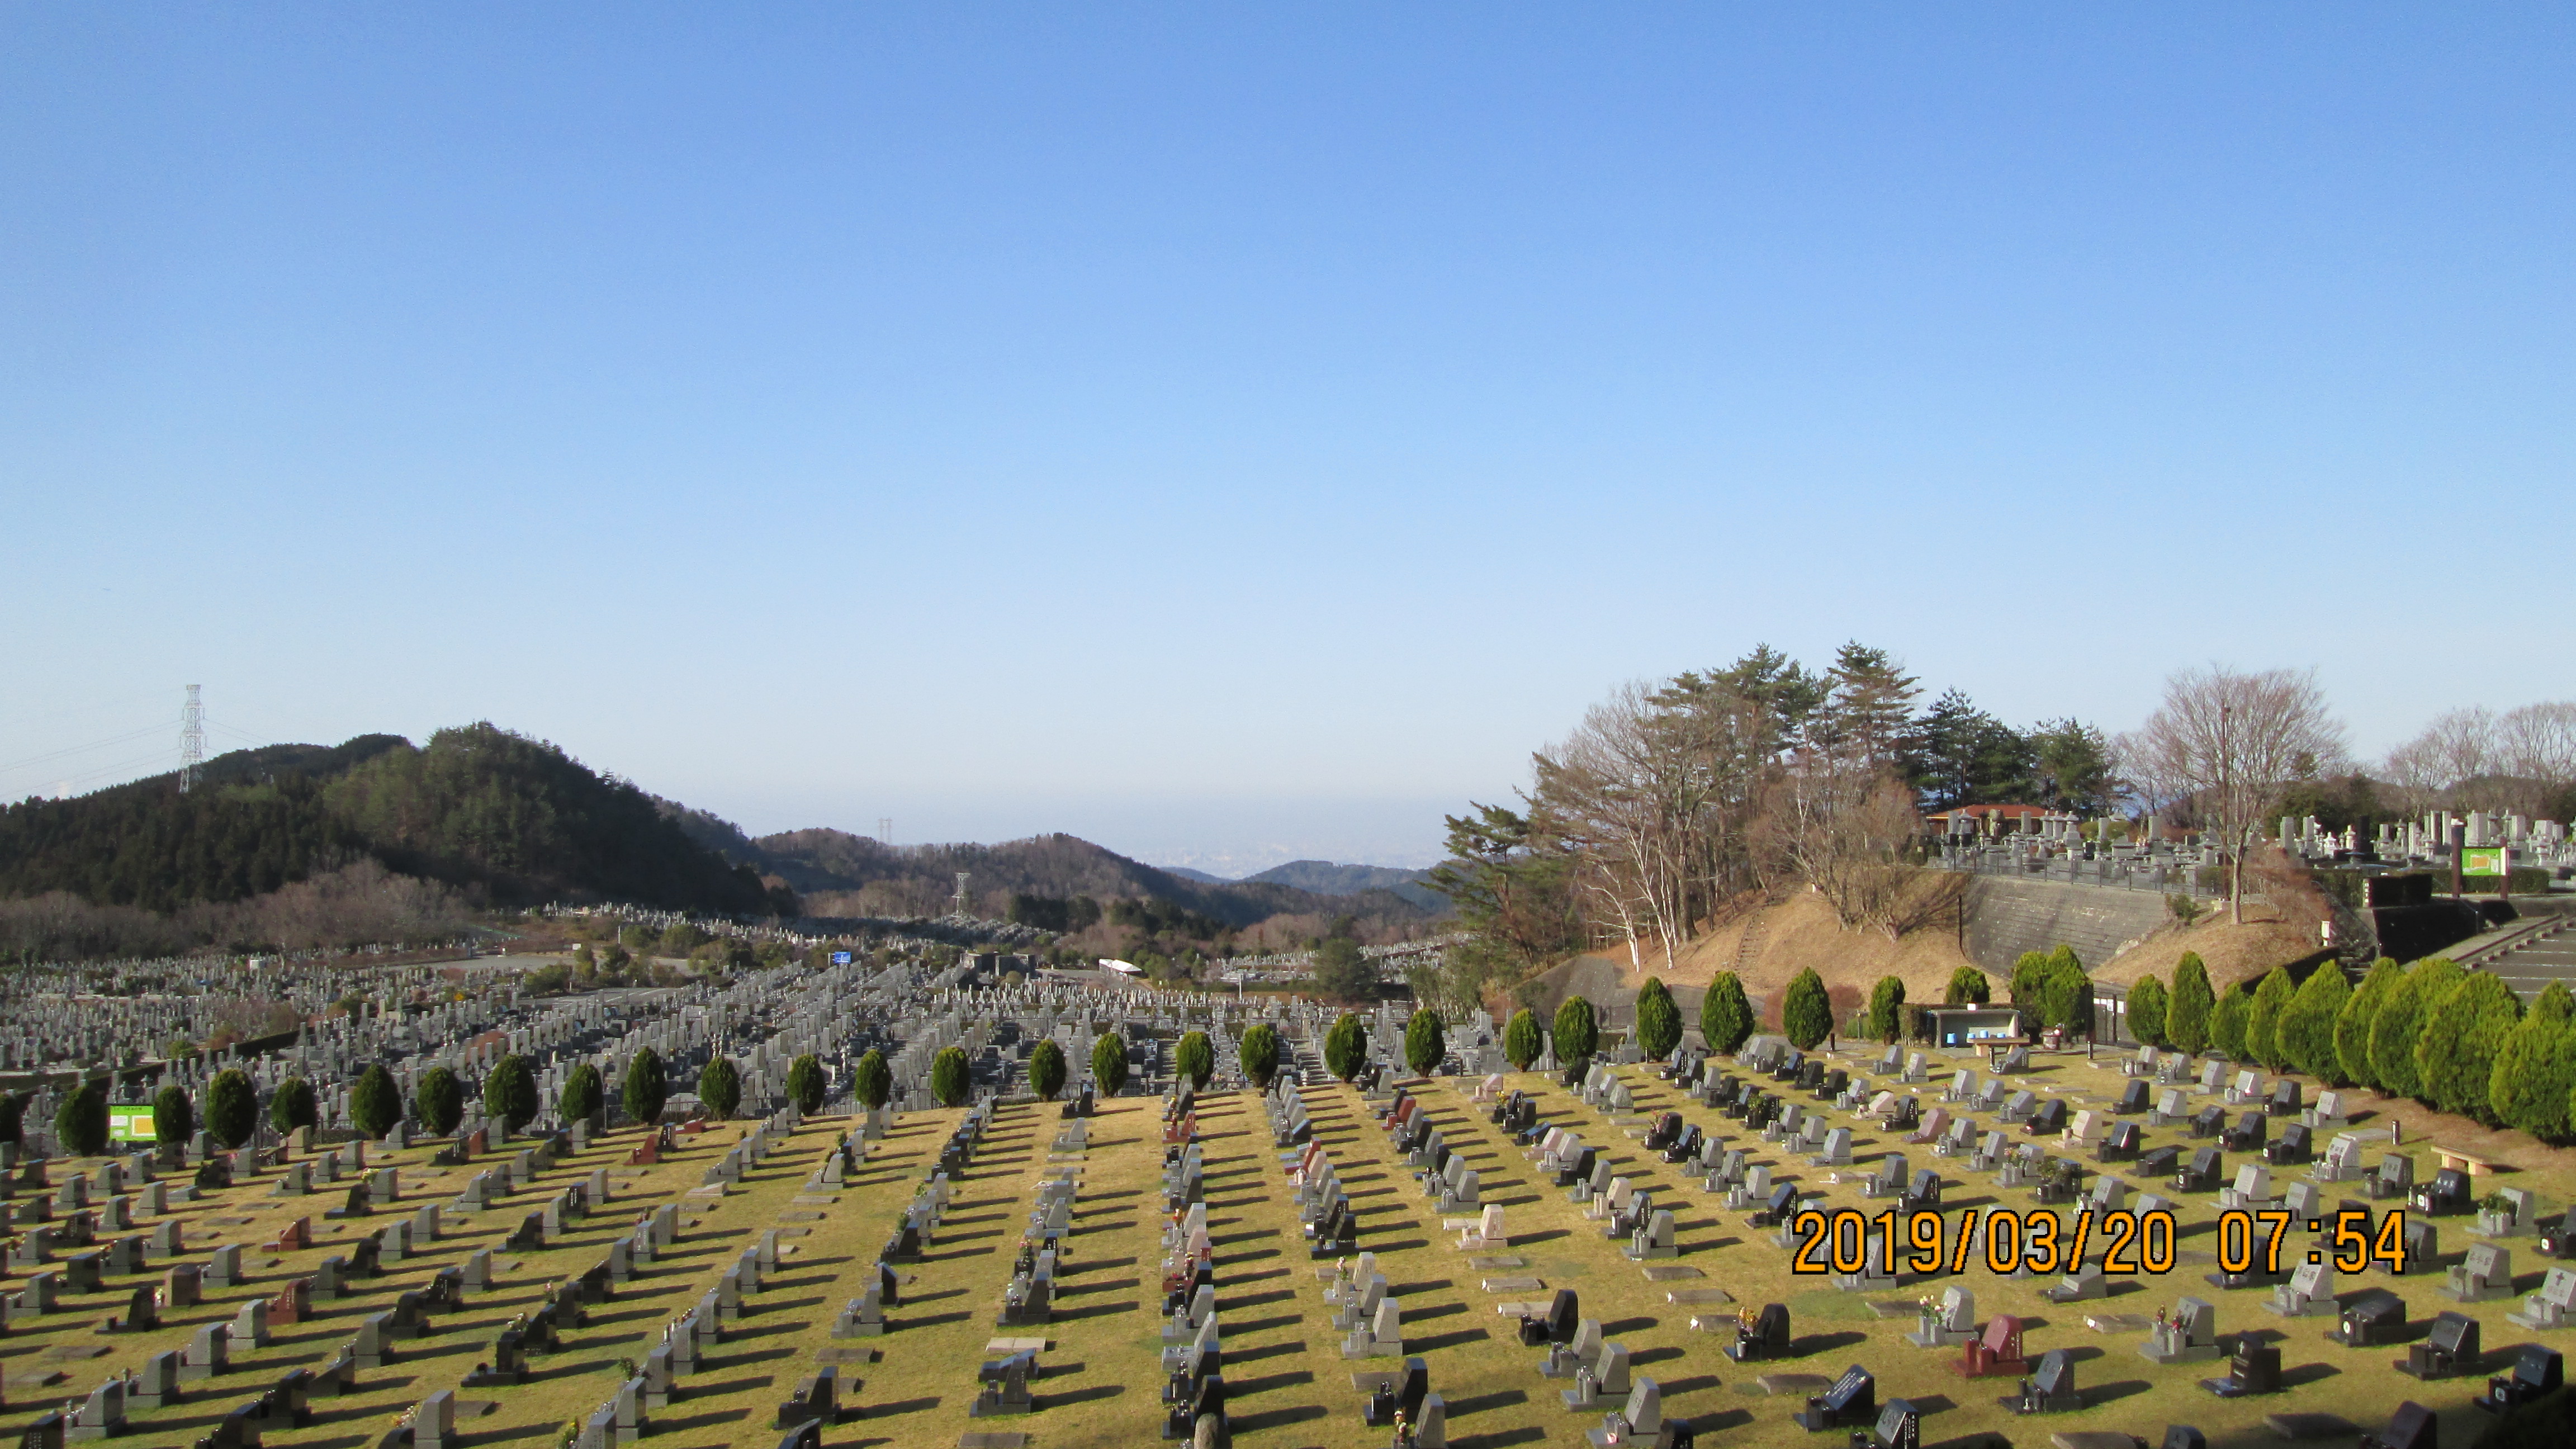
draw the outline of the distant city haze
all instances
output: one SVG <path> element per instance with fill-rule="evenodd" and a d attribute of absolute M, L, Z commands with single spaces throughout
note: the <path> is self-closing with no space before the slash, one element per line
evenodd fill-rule
<path fill-rule="evenodd" d="M 1439 856 L 1442 814 L 1525 787 L 1529 760 L 1620 682 L 1724 664 L 1764 641 L 1815 667 L 1858 638 L 2017 727 L 2064 717 L 2132 729 L 2177 667 L 2313 668 L 2366 762 L 2448 709 L 2576 695 L 2576 611 L 2565 606 L 2576 386 L 2576 102 L 2566 7 L 1554 12 L 1463 7 L 1023 11 L 118 7 L 18 6 L 0 107 L 0 439 L 0 797 L 82 791 L 173 766 L 182 686 L 205 686 L 209 751 L 491 720 L 759 833 L 820 824 L 917 843 L 1070 832 L 1142 859 L 1236 877 L 1296 858 L 1412 866 Z"/>

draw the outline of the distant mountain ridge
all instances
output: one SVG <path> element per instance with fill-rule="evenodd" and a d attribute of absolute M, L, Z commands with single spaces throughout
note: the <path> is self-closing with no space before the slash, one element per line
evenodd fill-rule
<path fill-rule="evenodd" d="M 1317 860 L 1299 860 L 1276 866 L 1245 878 L 1248 883 L 1278 883 L 1320 894 L 1353 894 L 1372 889 L 1390 889 L 1420 880 L 1429 873 L 1423 870 L 1358 864 L 1340 864 Z"/>

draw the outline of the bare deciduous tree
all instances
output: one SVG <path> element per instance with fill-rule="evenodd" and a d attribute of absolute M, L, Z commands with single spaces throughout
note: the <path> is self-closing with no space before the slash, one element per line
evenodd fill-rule
<path fill-rule="evenodd" d="M 2266 819 L 2290 783 L 2343 753 L 2343 728 L 2331 715 L 2312 671 L 2241 672 L 2215 665 L 2179 671 L 2168 679 L 2163 702 L 2131 739 L 2125 755 L 2166 787 L 2188 795 L 2197 814 L 2228 856 L 2230 919 L 2241 923 L 2246 858 L 2264 833 Z"/>

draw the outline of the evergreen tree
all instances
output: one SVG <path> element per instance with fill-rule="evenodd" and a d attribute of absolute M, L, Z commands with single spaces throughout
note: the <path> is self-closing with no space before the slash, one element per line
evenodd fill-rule
<path fill-rule="evenodd" d="M 2214 994 L 2204 965 L 2196 953 L 2185 951 L 2178 960 L 2166 1012 L 2165 1032 L 2172 1045 L 2186 1053 L 2199 1054 L 2210 1044 L 2210 1017 L 2215 1005 Z"/>
<path fill-rule="evenodd" d="M 1517 1071 L 1527 1071 L 1531 1063 L 1537 1059 L 1542 1049 L 1541 1032 L 1533 1010 L 1526 1007 L 1517 1010 L 1507 1023 L 1502 1037 L 1506 1058 Z"/>
<path fill-rule="evenodd" d="M 1680 1042 L 1683 1032 L 1679 1010 L 1671 994 L 1659 977 L 1650 976 L 1641 988 L 1636 1005 L 1637 1042 L 1646 1057 L 1657 1060 L 1668 1058 Z"/>
<path fill-rule="evenodd" d="M 2337 1016 L 2334 1033 L 2335 1049 L 2343 1078 L 2353 1083 L 2377 1087 L 2381 1085 L 2371 1047 L 2372 1028 L 2379 1012 L 2404 978 L 2403 968 L 2391 958 L 2379 957 Z"/>
<path fill-rule="evenodd" d="M 739 1071 L 725 1055 L 717 1054 L 712 1056 L 701 1070 L 696 1083 L 696 1094 L 705 1107 L 711 1120 L 721 1121 L 732 1119 L 739 1105 L 741 1096 L 741 1083 Z"/>
<path fill-rule="evenodd" d="M 1128 1076 L 1125 1041 L 1114 1028 L 1095 1038 L 1091 1056 L 1092 1074 L 1101 1096 L 1115 1096 L 1126 1084 Z"/>
<path fill-rule="evenodd" d="M 461 1082 L 451 1069 L 440 1065 L 423 1073 L 416 1091 L 416 1103 L 422 1127 L 433 1136 L 447 1136 L 455 1132 L 462 1120 L 464 1099 Z M 629 1106 L 632 1111 L 632 1098 L 630 1093 Z"/>
<path fill-rule="evenodd" d="M 270 1124 L 283 1136 L 299 1128 L 318 1125 L 318 1105 L 311 1085 L 300 1076 L 290 1076 L 280 1083 L 270 1096 Z"/>
<path fill-rule="evenodd" d="M 2246 1054 L 2258 1062 L 2276 1071 L 2287 1069 L 2291 1061 L 2278 1042 L 2277 1029 L 2281 1014 L 2295 996 L 2297 988 L 2284 967 L 2276 966 L 2266 975 L 2253 995 L 2246 1024 Z"/>
<path fill-rule="evenodd" d="M 1266 1091 L 1278 1074 L 1282 1052 L 1281 1042 L 1275 1029 L 1267 1023 L 1255 1023 L 1247 1028 L 1238 1042 L 1238 1059 L 1246 1078 L 1258 1089 Z"/>
<path fill-rule="evenodd" d="M 1570 1071 L 1580 1070 L 1598 1045 L 1598 1023 L 1592 1003 L 1584 995 L 1569 995 L 1561 1004 L 1555 1016 L 1554 1037 L 1557 1057 L 1561 1065 Z"/>
<path fill-rule="evenodd" d="M 808 1053 L 797 1056 L 791 1063 L 786 1078 L 787 1095 L 802 1115 L 810 1116 L 820 1110 L 827 1096 L 828 1076 L 818 1056 Z"/>
<path fill-rule="evenodd" d="M 102 1082 L 84 1081 L 67 1094 L 57 1110 L 55 1132 L 58 1143 L 70 1157 L 90 1157 L 105 1153 L 109 1142 L 109 1119 L 106 1087 Z"/>
<path fill-rule="evenodd" d="M 1783 1001 L 1783 1030 L 1793 1045 L 1802 1051 L 1812 1049 L 1832 1034 L 1833 1022 L 1829 992 L 1814 969 L 1801 970 L 1788 986 Z"/>
<path fill-rule="evenodd" d="M 2141 978 L 2131 990 L 2127 1004 L 2127 1016 L 2130 1032 L 2141 1042 L 2161 1047 L 2169 1044 L 2166 1029 L 2168 995 L 2161 981 L 2152 974 Z"/>
<path fill-rule="evenodd" d="M 361 1074 L 351 1093 L 350 1114 L 352 1124 L 369 1139 L 381 1139 L 403 1118 L 400 1090 L 391 1073 L 380 1063 L 371 1063 Z"/>
<path fill-rule="evenodd" d="M 639 1123 L 648 1125 L 658 1123 L 669 1094 L 664 1062 L 653 1048 L 644 1047 L 633 1058 L 625 1075 L 621 1095 L 622 1106 L 627 1114 Z"/>
<path fill-rule="evenodd" d="M 1337 933 L 1326 938 L 1318 949 L 1312 969 L 1312 978 L 1318 994 L 1328 1000 L 1347 1003 L 1366 1002 L 1376 995 L 1378 979 L 1375 967 L 1366 960 L 1357 941 L 1347 935 Z"/>
<path fill-rule="evenodd" d="M 0 1142 L 23 1143 L 23 1120 L 28 1101 L 24 1095 L 16 1093 L 0 1094 Z"/>
<path fill-rule="evenodd" d="M 1203 1090 L 1214 1074 L 1215 1062 L 1212 1044 L 1205 1032 L 1191 1031 L 1181 1037 L 1175 1049 L 1174 1063 L 1177 1074 L 1188 1080 L 1194 1091 Z"/>
<path fill-rule="evenodd" d="M 2093 985 L 2070 948 L 2061 947 L 2049 960 L 2040 982 L 2040 1002 L 2045 1022 L 2076 1035 L 2089 1035 L 2092 1029 Z"/>
<path fill-rule="evenodd" d="M 246 1074 L 237 1068 L 229 1068 L 218 1074 L 209 1085 L 206 1109 L 206 1129 L 226 1150 L 237 1150 L 248 1143 L 256 1130 L 258 1106 L 256 1092 Z"/>
<path fill-rule="evenodd" d="M 956 1107 L 965 1104 L 971 1089 L 971 1079 L 967 1057 L 962 1048 L 950 1045 L 934 1055 L 930 1073 L 930 1083 L 934 1097 L 945 1107 Z"/>
<path fill-rule="evenodd" d="M 2494 1125 L 2498 1120 L 2488 1091 L 2496 1063 L 2522 1014 L 2520 1001 L 2501 979 L 2486 971 L 2463 972 L 2426 1014 L 2415 1052 L 2419 1087 L 2441 1109 Z"/>
<path fill-rule="evenodd" d="M 504 1056 L 484 1082 L 483 1098 L 486 1115 L 503 1120 L 511 1132 L 517 1132 L 536 1117 L 539 1107 L 538 1092 L 533 1073 L 526 1059 L 516 1054 Z"/>
<path fill-rule="evenodd" d="M 2371 1056 L 2381 1089 L 2397 1096 L 2426 1098 L 2414 1053 L 2429 1010 L 2456 982 L 2460 969 L 2446 958 L 2432 957 L 2411 966 L 2382 1002 L 2371 1027 Z"/>
<path fill-rule="evenodd" d="M 596 1117 L 604 1104 L 604 1083 L 598 1068 L 587 1062 L 577 1065 L 568 1073 L 559 1097 L 558 1110 L 566 1123 L 588 1121 Z"/>
<path fill-rule="evenodd" d="M 1901 1040 L 1905 1013 L 1906 993 L 1903 980 L 1891 975 L 1880 978 L 1873 987 L 1868 1004 L 1868 1036 L 1891 1046 Z"/>
<path fill-rule="evenodd" d="M 2050 974 L 2051 958 L 2046 952 L 2028 951 L 2018 957 L 2008 979 L 2008 991 L 2011 1004 L 2029 1009 L 2033 1015 L 2042 1015 L 2042 993 Z"/>
<path fill-rule="evenodd" d="M 2494 1063 L 2487 1092 L 2497 1120 L 2546 1142 L 2563 1142 L 2570 1134 L 2571 1094 L 2576 1094 L 2576 1053 L 2570 1049 L 2570 1034 L 2576 1034 L 2576 1000 L 2563 980 L 2553 980 L 2507 1038 Z"/>
<path fill-rule="evenodd" d="M 854 1066 L 852 1085 L 853 1093 L 864 1108 L 871 1111 L 881 1108 L 890 1100 L 892 1084 L 890 1067 L 880 1049 L 869 1049 Z"/>
<path fill-rule="evenodd" d="M 2239 988 L 2230 988 L 2220 996 L 2210 1015 L 2211 1047 L 2230 1060 L 2241 1061 L 2245 1059 L 2247 1025 L 2251 1012 L 2251 996 Z"/>
<path fill-rule="evenodd" d="M 1756 1021 L 1749 999 L 1737 974 L 1731 970 L 1717 973 L 1704 997 L 1701 1012 L 1701 1025 L 1703 1037 L 1711 1051 L 1733 1055 L 1754 1032 Z"/>
<path fill-rule="evenodd" d="M 164 1086 L 156 1093 L 153 1104 L 153 1115 L 156 1141 L 166 1146 L 184 1146 L 196 1130 L 192 1101 L 185 1089 L 174 1082 Z"/>
<path fill-rule="evenodd" d="M 1955 969 L 1945 989 L 1945 1005 L 1957 1006 L 1986 1004 L 1991 1001 L 1992 983 L 1986 972 L 1974 965 L 1964 965 Z"/>
<path fill-rule="evenodd" d="M 2350 988 L 2341 966 L 2330 960 L 2317 967 L 2280 1013 L 2275 1026 L 2276 1043 L 2286 1065 L 2334 1086 L 2345 1082 L 2335 1039 L 2336 1024 L 2350 997 Z"/>
<path fill-rule="evenodd" d="M 1029 1059 L 1028 1078 L 1032 1091 L 1043 1101 L 1054 1102 L 1061 1091 L 1068 1074 L 1068 1065 L 1061 1047 L 1051 1038 L 1043 1038 L 1034 1046 Z"/>
<path fill-rule="evenodd" d="M 1441 1064 L 1446 1051 L 1444 1026 L 1437 1013 L 1425 1008 L 1416 1011 L 1408 1021 L 1404 1035 L 1404 1047 L 1407 1064 L 1416 1076 L 1428 1076 Z"/>

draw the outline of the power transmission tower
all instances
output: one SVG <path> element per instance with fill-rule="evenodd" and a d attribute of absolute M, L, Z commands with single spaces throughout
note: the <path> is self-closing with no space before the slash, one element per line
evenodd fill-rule
<path fill-rule="evenodd" d="M 954 903 L 955 913 L 961 916 L 967 915 L 969 899 L 968 885 L 970 872 L 956 872 L 957 891 Z"/>
<path fill-rule="evenodd" d="M 881 844 L 890 847 L 892 843 L 892 819 L 888 817 L 880 817 L 878 821 L 879 829 L 879 839 Z"/>
<path fill-rule="evenodd" d="M 179 792 L 185 795 L 192 787 L 200 771 L 204 755 L 204 729 L 199 684 L 188 684 L 186 688 L 186 698 L 181 718 Z"/>

